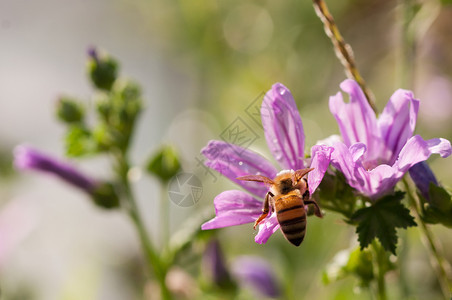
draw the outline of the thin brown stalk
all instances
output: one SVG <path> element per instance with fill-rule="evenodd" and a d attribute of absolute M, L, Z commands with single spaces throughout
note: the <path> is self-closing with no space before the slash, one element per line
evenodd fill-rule
<path fill-rule="evenodd" d="M 313 5 L 318 16 L 324 25 L 324 29 L 328 37 L 329 37 L 333 44 L 336 55 L 344 67 L 346 74 L 349 78 L 354 79 L 361 87 L 370 105 L 375 112 L 376 110 L 375 103 L 373 95 L 366 85 L 364 80 L 358 71 L 351 46 L 345 42 L 335 22 L 333 17 L 330 13 L 324 0 L 313 0 Z"/>

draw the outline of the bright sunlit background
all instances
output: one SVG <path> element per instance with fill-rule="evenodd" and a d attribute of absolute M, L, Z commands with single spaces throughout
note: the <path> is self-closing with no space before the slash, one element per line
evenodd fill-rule
<path fill-rule="evenodd" d="M 310 1 L 306 0 L 258 1 L 100 0 L 96 1 L 74 0 L 0 0 L 0 294 L 9 299 L 140 299 L 143 285 L 142 260 L 137 237 L 128 219 L 120 213 L 100 210 L 83 194 L 51 177 L 33 173 L 18 174 L 11 167 L 12 150 L 16 145 L 25 143 L 62 158 L 64 154 L 63 137 L 64 129 L 55 117 L 56 100 L 61 95 L 75 96 L 91 106 L 92 88 L 86 76 L 86 51 L 91 46 L 102 48 L 120 61 L 120 75 L 137 80 L 143 87 L 146 109 L 140 118 L 132 153 L 133 163 L 140 167 L 163 142 L 175 145 L 182 157 L 184 171 L 196 174 L 203 182 L 203 195 L 196 205 L 186 208 L 171 204 L 171 232 L 177 232 L 182 222 L 207 210 L 213 214 L 213 196 L 234 185 L 217 174 L 215 178 L 199 165 L 200 150 L 211 139 L 219 139 L 223 131 L 239 117 L 257 136 L 250 148 L 270 158 L 259 119 L 250 112 L 259 105 L 264 93 L 276 82 L 282 82 L 292 91 L 300 111 L 309 148 L 318 140 L 339 132 L 336 123 L 328 108 L 328 97 L 338 92 L 345 75 Z M 396 88 L 412 89 L 421 103 L 417 129 L 426 139 L 441 137 L 452 139 L 452 6 L 442 6 L 434 0 L 419 21 L 422 25 L 417 35 L 417 53 L 411 69 L 415 71 L 410 86 L 400 86 L 400 78 L 407 70 L 401 69 L 400 26 L 396 1 L 366 0 L 327 1 L 345 38 L 353 48 L 359 69 L 375 95 L 380 112 Z M 282 286 L 291 286 L 296 296 L 305 299 L 368 299 L 369 294 L 356 292 L 353 277 L 325 286 L 322 282 L 322 271 L 337 252 L 356 242 L 356 236 L 338 215 L 330 213 L 323 219 L 309 218 L 309 229 L 302 246 L 297 248 L 287 243 L 281 234 L 275 234 L 265 246 L 254 243 L 255 232 L 247 225 L 219 230 L 218 235 L 228 261 L 241 254 L 257 254 L 271 263 Z M 407 284 L 420 299 L 434 299 L 439 296 L 425 250 L 414 230 L 401 233 L 410 263 L 406 264 Z M 161 192 L 157 181 L 138 172 L 134 183 L 141 211 L 156 243 L 161 233 L 157 205 Z M 97 178 L 109 178 L 111 172 L 105 159 L 88 159 L 73 163 Z M 428 162 L 444 186 L 452 186 L 452 159 L 441 160 L 435 157 Z M 452 249 L 452 240 L 447 229 L 432 227 L 446 249 Z M 196 260 L 180 266 L 196 277 L 200 270 Z M 452 252 L 445 251 L 448 260 L 452 262 Z M 399 289 L 388 280 L 389 287 L 393 290 Z"/>

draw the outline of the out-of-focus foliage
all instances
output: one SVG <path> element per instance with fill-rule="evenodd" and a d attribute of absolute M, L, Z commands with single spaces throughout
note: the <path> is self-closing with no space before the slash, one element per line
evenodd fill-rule
<path fill-rule="evenodd" d="M 181 164 L 179 156 L 174 147 L 168 146 L 163 146 L 160 150 L 151 157 L 147 165 L 147 171 L 154 175 L 162 181 L 167 182 L 178 173 L 181 169 Z"/>

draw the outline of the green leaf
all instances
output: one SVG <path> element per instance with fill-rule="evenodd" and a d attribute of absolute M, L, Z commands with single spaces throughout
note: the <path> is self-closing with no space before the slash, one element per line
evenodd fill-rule
<path fill-rule="evenodd" d="M 444 211 L 448 211 L 452 209 L 452 205 L 451 196 L 446 189 L 440 186 L 438 186 L 431 182 L 429 188 L 429 193 L 430 201 L 428 201 L 432 206 L 440 210 Z"/>
<path fill-rule="evenodd" d="M 358 224 L 356 231 L 361 248 L 362 249 L 366 248 L 373 240 L 377 237 L 384 249 L 394 254 L 396 249 L 397 239 L 396 228 L 405 228 L 413 226 L 416 226 L 413 216 L 410 215 L 410 212 L 401 202 L 404 196 L 404 192 L 397 192 L 393 195 L 386 196 L 378 200 L 369 207 L 362 208 L 355 212 L 351 218 L 352 223 Z"/>
<path fill-rule="evenodd" d="M 452 4 L 452 0 L 441 0 L 442 5 L 451 5 Z"/>
<path fill-rule="evenodd" d="M 452 200 L 451 196 L 448 191 L 444 188 L 431 183 L 429 187 L 429 199 L 428 201 L 420 195 L 423 204 L 422 209 L 422 217 L 426 222 L 434 224 L 440 223 L 441 224 L 448 227 L 452 227 Z"/>

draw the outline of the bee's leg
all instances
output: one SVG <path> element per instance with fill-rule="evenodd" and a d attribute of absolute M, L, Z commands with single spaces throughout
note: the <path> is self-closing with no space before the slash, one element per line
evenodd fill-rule
<path fill-rule="evenodd" d="M 266 195 L 264 202 L 264 206 L 262 210 L 262 213 L 259 218 L 255 221 L 254 225 L 254 229 L 256 229 L 257 225 L 265 218 L 266 218 L 269 212 L 269 204 L 270 198 L 274 195 L 270 192 L 269 191 Z"/>
<path fill-rule="evenodd" d="M 317 217 L 322 218 L 323 216 L 321 212 L 320 208 L 316 201 L 312 199 L 307 199 L 309 200 L 304 200 L 304 203 L 307 204 L 313 204 L 314 206 L 314 213 Z"/>

